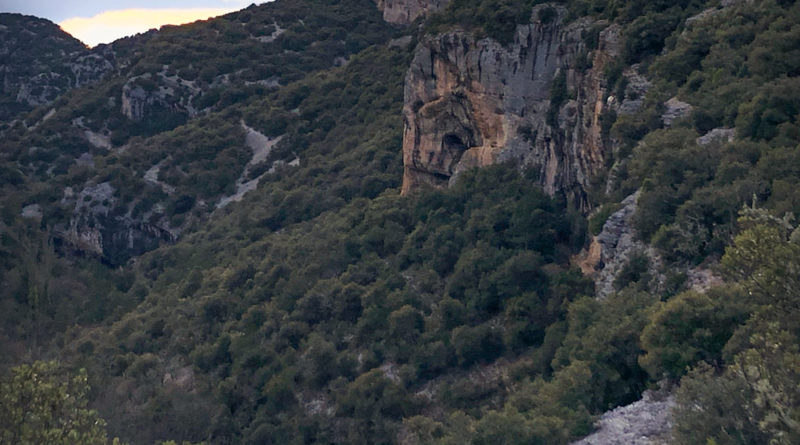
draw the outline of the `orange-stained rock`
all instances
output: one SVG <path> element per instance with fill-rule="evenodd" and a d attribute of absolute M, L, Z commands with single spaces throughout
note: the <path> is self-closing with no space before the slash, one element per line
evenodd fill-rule
<path fill-rule="evenodd" d="M 535 169 L 545 190 L 552 195 L 562 193 L 580 209 L 589 210 L 587 194 L 591 178 L 604 169 L 611 142 L 602 134 L 600 116 L 608 109 L 619 110 L 623 100 L 609 100 L 604 72 L 606 66 L 619 53 L 619 29 L 612 24 L 601 31 L 597 49 L 587 48 L 584 36 L 594 27 L 604 28 L 605 23 L 582 19 L 568 24 L 564 22 L 566 11 L 561 6 L 541 5 L 533 8 L 531 24 L 518 26 L 514 42 L 507 46 L 489 38 L 477 39 L 470 33 L 455 32 L 423 37 L 405 79 L 403 155 L 404 159 L 404 177 L 402 190 L 405 194 L 423 185 L 446 186 L 463 170 L 503 162 L 513 162 L 520 166 Z M 566 81 L 568 96 L 548 118 L 553 80 L 561 75 Z M 543 23 L 537 19 L 542 8 L 554 8 L 557 13 L 553 20 Z M 578 59 L 591 61 L 591 67 L 579 66 Z"/>

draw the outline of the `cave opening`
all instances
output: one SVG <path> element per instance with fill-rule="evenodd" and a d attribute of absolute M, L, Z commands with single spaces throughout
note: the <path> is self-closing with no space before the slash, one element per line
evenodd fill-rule
<path fill-rule="evenodd" d="M 454 134 L 446 134 L 443 139 L 443 147 L 446 151 L 454 154 L 459 153 L 467 150 L 467 146 L 459 136 Z"/>

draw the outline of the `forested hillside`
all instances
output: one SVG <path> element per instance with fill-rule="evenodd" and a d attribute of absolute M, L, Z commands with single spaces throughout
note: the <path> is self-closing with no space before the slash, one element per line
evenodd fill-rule
<path fill-rule="evenodd" d="M 90 81 L 76 83 L 65 70 L 49 96 L 34 104 L 5 89 L 0 111 L 0 354 L 0 443 L 237 443 L 568 444 L 592 433 L 600 414 L 659 392 L 672 422 L 642 436 L 651 443 L 792 444 L 800 441 L 800 213 L 800 5 L 792 1 L 455 0 L 430 2 L 278 0 L 207 21 L 167 27 L 90 50 L 60 35 L 38 19 L 2 14 L 3 33 L 25 34 L 26 25 L 55 34 L 21 59 L 2 59 L 26 86 L 27 65 L 60 70 L 80 56 L 103 64 Z M 517 60 L 531 60 L 545 91 L 519 91 Z M 407 25 L 383 22 L 398 15 L 419 18 Z M 432 177 L 408 184 L 409 170 Z"/>

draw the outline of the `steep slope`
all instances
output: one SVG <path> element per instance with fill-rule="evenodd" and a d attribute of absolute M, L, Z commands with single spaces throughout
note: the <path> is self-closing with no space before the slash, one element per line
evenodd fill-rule
<path fill-rule="evenodd" d="M 135 444 L 170 440 L 217 443 L 567 444 L 590 434 L 597 419 L 603 441 L 666 437 L 672 411 L 676 443 L 798 443 L 798 325 L 800 230 L 787 212 L 798 213 L 798 60 L 795 56 L 800 4 L 786 1 L 664 2 L 583 0 L 535 5 L 533 0 L 454 0 L 405 28 L 387 25 L 373 0 L 280 0 L 214 20 L 165 29 L 113 44 L 120 72 L 90 88 L 76 89 L 3 130 L 0 199 L 0 342 L 4 356 L 23 361 L 58 356 L 66 373 L 85 368 L 90 378 L 92 406 L 108 421 L 108 431 Z M 715 270 L 725 281 L 693 291 L 695 270 Z M 673 398 L 639 401 L 650 387 L 678 388 Z M 591 240 L 595 249 L 581 272 L 571 265 Z M 412 11 L 436 2 L 383 2 Z M 632 420 L 639 413 L 664 420 L 657 425 Z M 626 425 L 644 425 L 648 434 L 628 431 Z"/>
<path fill-rule="evenodd" d="M 55 24 L 47 20 L 25 15 L 1 13 L 0 18 L 0 70 L 2 74 L 2 90 L 0 90 L 0 124 L 7 122 L 24 112 L 40 105 L 48 104 L 71 89 L 94 83 L 114 69 L 114 59 L 103 51 L 91 51 L 82 43 L 63 31 Z"/>
<path fill-rule="evenodd" d="M 83 63 L 105 54 L 115 61 L 116 71 L 96 85 L 75 89 L 58 97 L 69 88 L 84 86 L 89 81 L 79 76 L 52 93 L 59 100 L 24 117 L 26 121 L 4 130 L 3 160 L 11 169 L 21 171 L 29 180 L 15 198 L 17 208 L 37 209 L 41 225 L 50 227 L 57 243 L 66 250 L 98 257 L 109 264 L 120 265 L 132 257 L 176 239 L 193 223 L 204 220 L 221 200 L 236 193 L 237 182 L 250 182 L 257 178 L 249 167 L 254 150 L 246 145 L 241 113 L 248 102 L 256 101 L 311 73 L 345 64 L 351 55 L 373 44 L 388 40 L 395 31 L 383 23 L 374 5 L 365 0 L 335 4 L 299 2 L 280 6 L 266 4 L 222 17 L 181 27 L 171 27 L 119 41 L 91 52 L 81 47 Z M 298 130 L 290 121 L 292 107 L 271 114 L 271 103 L 250 123 L 273 139 Z M 274 162 L 291 163 L 302 150 L 301 146 L 276 150 L 260 173 L 268 171 Z M 83 65 L 67 65 L 79 75 Z M 64 57 L 74 59 L 77 54 L 62 52 Z M 290 145 L 294 139 L 286 137 L 283 144 Z"/>
<path fill-rule="evenodd" d="M 132 312 L 123 314 L 117 322 L 87 331 L 73 342 L 74 357 L 92 368 L 99 391 L 97 404 L 110 424 L 110 431 L 138 444 L 173 438 L 229 443 L 277 441 L 314 433 L 321 437 L 340 437 L 345 424 L 326 425 L 320 417 L 281 395 L 286 393 L 276 377 L 268 396 L 263 386 L 277 374 L 258 371 L 261 356 L 288 354 L 274 362 L 276 372 L 284 376 L 304 368 L 298 355 L 288 352 L 301 346 L 284 344 L 290 326 L 312 326 L 321 335 L 338 322 L 351 331 L 360 311 L 357 301 L 335 303 L 338 309 L 314 309 L 317 291 L 343 272 L 361 256 L 360 238 L 344 244 L 366 203 L 387 187 L 398 187 L 401 178 L 399 109 L 401 102 L 402 72 L 409 59 L 406 51 L 381 45 L 353 58 L 347 66 L 328 73 L 318 73 L 289 86 L 288 90 L 252 103 L 243 114 L 262 115 L 268 103 L 299 110 L 297 125 L 308 131 L 287 133 L 288 145 L 278 144 L 272 150 L 298 154 L 302 160 L 297 167 L 277 167 L 275 172 L 264 177 L 256 190 L 218 210 L 203 229 L 178 241 L 172 248 L 162 247 L 137 259 L 135 268 L 149 297 L 136 306 L 145 311 L 140 318 Z M 256 322 L 237 352 L 232 351 L 237 371 L 208 353 L 229 330 L 220 325 L 275 309 L 303 320 L 277 321 L 275 336 L 260 338 L 266 320 Z M 288 390 L 311 399 L 328 400 L 319 388 L 328 378 L 308 376 L 303 384 Z M 163 321 L 157 338 L 128 338 L 128 326 L 150 325 L 154 315 Z M 241 401 L 234 406 L 217 397 L 216 380 L 225 373 L 237 382 L 229 394 Z M 110 367 L 92 361 L 90 350 L 108 354 L 117 365 Z M 296 293 L 309 293 L 309 305 L 294 312 Z M 313 266 L 313 271 L 301 265 L 311 256 L 325 262 Z M 205 281 L 221 272 L 230 277 L 215 284 Z M 188 282 L 179 277 L 184 267 L 192 270 Z M 341 370 L 349 374 L 354 362 L 341 363 Z M 273 270 L 278 275 L 250 274 L 256 270 Z M 109 335 L 125 340 L 117 344 L 103 340 Z M 130 392 L 113 389 L 133 385 L 139 389 Z M 153 409 L 165 409 L 166 416 L 153 416 Z M 369 115 L 362 114 L 365 103 L 371 104 Z M 236 260 L 247 250 L 246 261 Z M 311 427 L 316 433 L 300 431 Z M 305 91 L 299 100 L 295 93 Z M 355 134 L 371 136 L 357 139 Z"/>

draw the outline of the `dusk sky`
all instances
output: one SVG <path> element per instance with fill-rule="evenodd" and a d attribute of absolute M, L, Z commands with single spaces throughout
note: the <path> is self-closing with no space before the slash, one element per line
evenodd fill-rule
<path fill-rule="evenodd" d="M 94 46 L 100 43 L 108 43 L 118 38 L 142 32 L 168 24 L 180 24 L 208 18 L 244 8 L 253 3 L 263 3 L 263 0 L 84 0 L 0 0 L 0 12 L 14 12 L 46 18 L 58 24 L 66 31 L 90 46 Z"/>

